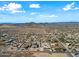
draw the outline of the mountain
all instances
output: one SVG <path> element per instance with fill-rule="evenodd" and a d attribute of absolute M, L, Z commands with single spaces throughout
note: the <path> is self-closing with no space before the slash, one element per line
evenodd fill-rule
<path fill-rule="evenodd" d="M 42 26 L 40 25 L 45 26 L 75 26 L 75 25 L 79 26 L 79 22 L 62 22 L 50 23 L 37 23 L 32 22 L 28 23 L 0 23 L 0 26 L 5 25 L 9 26 L 7 25 L 15 26 L 35 26 L 39 25 Z"/>

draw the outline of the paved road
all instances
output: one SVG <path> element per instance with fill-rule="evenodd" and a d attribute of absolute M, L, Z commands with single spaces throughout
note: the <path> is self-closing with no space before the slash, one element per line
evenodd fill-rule
<path fill-rule="evenodd" d="M 64 42 L 63 44 L 58 38 L 57 40 L 68 52 L 72 57 L 74 57 L 76 56 L 72 53 L 71 52 L 68 48 L 69 47 L 65 46 Z"/>

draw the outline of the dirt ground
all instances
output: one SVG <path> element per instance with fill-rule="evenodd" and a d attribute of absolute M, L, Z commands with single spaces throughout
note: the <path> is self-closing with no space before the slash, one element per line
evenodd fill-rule
<path fill-rule="evenodd" d="M 31 52 L 26 51 L 14 52 L 9 52 L 11 51 L 7 52 L 1 55 L 0 56 L 0 57 L 4 56 L 2 57 L 70 57 L 65 53 L 54 53 L 50 54 L 46 52 L 34 51 L 29 51 Z"/>
<path fill-rule="evenodd" d="M 54 53 L 50 54 L 45 52 L 35 52 L 33 55 L 33 56 L 38 57 L 68 57 L 66 53 Z"/>

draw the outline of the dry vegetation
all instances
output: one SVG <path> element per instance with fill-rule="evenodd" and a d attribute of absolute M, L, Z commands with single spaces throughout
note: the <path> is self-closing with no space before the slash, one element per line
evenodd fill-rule
<path fill-rule="evenodd" d="M 44 57 L 42 56 L 51 57 L 57 56 L 59 57 L 74 56 L 76 56 L 76 53 L 78 56 L 78 53 L 75 52 L 78 52 L 79 44 L 78 45 L 79 41 L 79 26 L 74 26 L 76 27 L 72 26 L 41 26 L 43 25 L 37 26 L 39 25 L 35 26 L 37 25 L 31 26 L 24 26 L 20 27 L 22 26 L 17 26 L 9 27 L 9 24 L 8 26 L 9 28 L 8 29 L 5 25 L 5 28 L 1 27 L 0 30 L 0 56 L 13 56 L 18 57 L 16 56 L 21 57 L 25 57 L 23 56 L 28 57 L 28 56 L 31 57 L 37 57 L 39 56 Z"/>

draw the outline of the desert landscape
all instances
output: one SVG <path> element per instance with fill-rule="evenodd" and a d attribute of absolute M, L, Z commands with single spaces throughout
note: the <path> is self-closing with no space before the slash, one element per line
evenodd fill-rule
<path fill-rule="evenodd" d="M 12 1 L 0 1 L 0 57 L 79 57 L 79 1 L 14 1 L 10 0 Z"/>
<path fill-rule="evenodd" d="M 42 24 L 30 23 L 26 24 L 28 23 L 24 24 L 1 24 L 0 27 L 0 54 L 1 58 L 2 56 L 6 57 L 5 56 L 21 57 L 25 57 L 23 56 L 28 57 L 75 57 L 73 56 L 78 57 L 79 55 L 79 43 L 78 45 L 79 41 L 79 24 L 77 23 L 69 23 L 62 25 L 63 23 L 62 24 L 60 23 L 52 24 L 54 23 L 50 24 Z M 68 25 L 69 24 L 71 25 Z"/>

